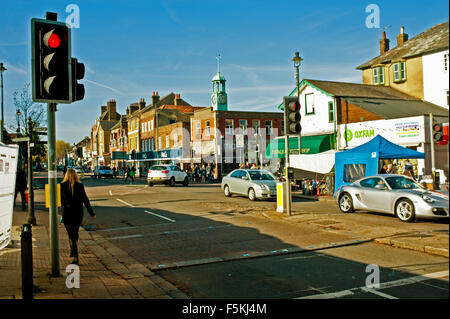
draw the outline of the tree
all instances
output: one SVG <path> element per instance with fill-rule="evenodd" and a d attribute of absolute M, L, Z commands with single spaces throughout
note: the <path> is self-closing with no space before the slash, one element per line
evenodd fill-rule
<path fill-rule="evenodd" d="M 67 142 L 61 140 L 57 140 L 56 143 L 56 159 L 59 159 L 64 158 L 65 154 L 70 152 L 72 150 L 72 146 Z"/>
<path fill-rule="evenodd" d="M 38 127 L 46 123 L 44 123 L 46 112 L 42 104 L 34 102 L 31 95 L 29 91 L 30 85 L 29 83 L 23 86 L 22 92 L 14 91 L 13 96 L 14 104 L 17 111 L 20 111 L 21 116 L 18 116 L 18 120 L 20 124 L 20 133 L 25 133 L 26 131 L 28 118 L 30 118 L 33 123 L 33 127 Z M 16 132 L 19 130 L 16 122 Z"/>

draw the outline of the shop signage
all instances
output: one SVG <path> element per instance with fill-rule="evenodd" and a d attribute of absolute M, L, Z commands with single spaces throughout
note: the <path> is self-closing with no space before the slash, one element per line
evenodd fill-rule
<path fill-rule="evenodd" d="M 424 116 L 418 116 L 414 117 L 386 120 L 382 120 L 343 124 L 340 125 L 341 137 L 340 144 L 342 148 L 349 147 L 353 147 L 364 144 L 376 136 L 380 135 L 392 142 L 399 145 L 406 145 L 410 146 L 417 145 L 425 141 L 425 135 Z"/>

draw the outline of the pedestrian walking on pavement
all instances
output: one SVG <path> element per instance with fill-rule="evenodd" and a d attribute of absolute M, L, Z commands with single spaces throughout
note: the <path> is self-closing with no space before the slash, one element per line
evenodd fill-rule
<path fill-rule="evenodd" d="M 16 173 L 16 182 L 14 200 L 14 207 L 18 192 L 19 193 L 21 194 L 22 210 L 25 211 L 26 209 L 26 199 L 25 192 L 27 189 L 27 180 L 26 175 L 23 169 L 19 167 Z"/>
<path fill-rule="evenodd" d="M 83 218 L 83 203 L 92 218 L 96 217 L 85 191 L 84 186 L 79 180 L 78 176 L 74 169 L 70 168 L 67 171 L 61 186 L 62 221 L 68 234 L 70 247 L 70 256 L 73 257 L 72 264 L 79 264 L 78 251 L 79 228 L 81 225 Z"/>

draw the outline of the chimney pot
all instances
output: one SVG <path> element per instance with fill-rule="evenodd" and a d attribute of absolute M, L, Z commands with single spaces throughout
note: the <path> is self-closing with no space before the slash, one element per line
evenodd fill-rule
<path fill-rule="evenodd" d="M 386 34 L 384 30 L 383 32 L 382 37 L 379 42 L 380 44 L 380 56 L 389 50 L 389 39 L 386 38 Z"/>

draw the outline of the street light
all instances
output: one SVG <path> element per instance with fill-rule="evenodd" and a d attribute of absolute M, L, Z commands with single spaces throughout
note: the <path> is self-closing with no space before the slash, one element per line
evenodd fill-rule
<path fill-rule="evenodd" d="M 20 132 L 20 119 L 21 113 L 19 109 L 18 108 L 16 113 L 17 117 L 17 121 L 18 127 L 16 131 L 18 135 Z"/>
<path fill-rule="evenodd" d="M 3 94 L 3 72 L 7 70 L 4 66 L 3 63 L 0 63 L 0 77 L 1 95 L 1 113 L 0 132 L 0 142 L 4 142 L 3 132 L 4 122 L 4 113 Z"/>

